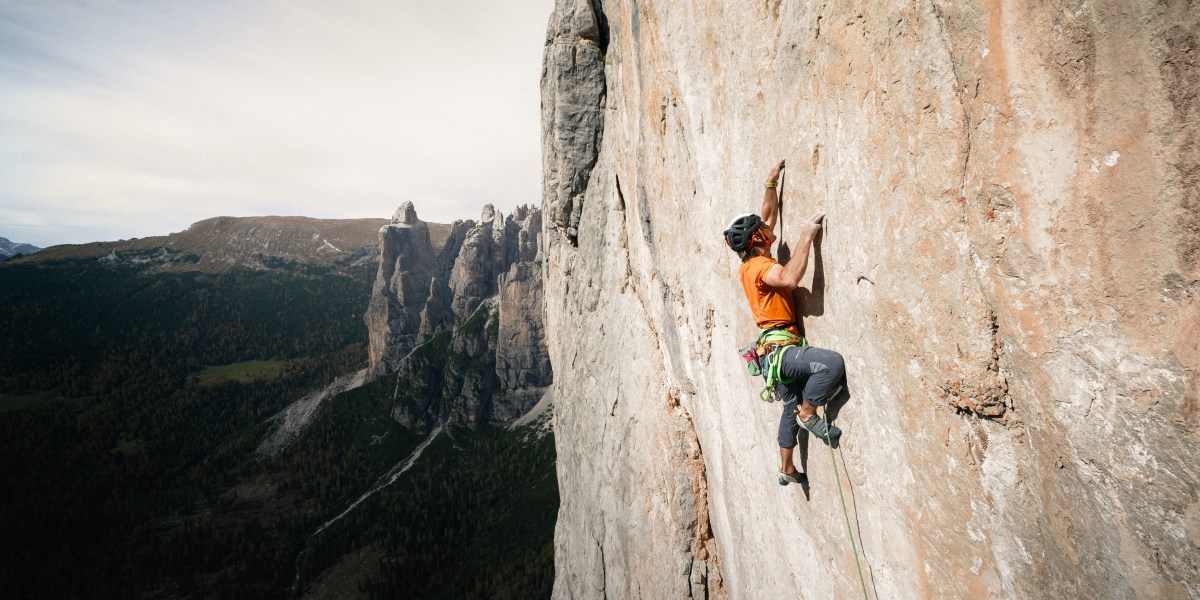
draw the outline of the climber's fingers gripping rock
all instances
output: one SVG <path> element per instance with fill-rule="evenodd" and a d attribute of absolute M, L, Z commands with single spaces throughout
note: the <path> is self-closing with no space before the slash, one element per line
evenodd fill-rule
<path fill-rule="evenodd" d="M 810 241 L 816 238 L 822 229 L 822 225 L 825 214 L 824 212 L 818 212 L 807 220 L 802 227 L 802 238 Z"/>

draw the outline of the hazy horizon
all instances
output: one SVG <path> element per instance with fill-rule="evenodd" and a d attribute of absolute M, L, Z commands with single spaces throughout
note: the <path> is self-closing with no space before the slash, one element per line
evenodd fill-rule
<path fill-rule="evenodd" d="M 540 76 L 545 27 L 553 5 L 549 2 L 353 3 L 335 5 L 275 0 L 174 5 L 100 0 L 80 3 L 8 3 L 0 12 L 0 238 L 41 246 L 168 235 L 206 218 L 222 216 L 303 216 L 322 219 L 389 218 L 402 201 L 413 201 L 422 220 L 440 222 L 478 218 L 485 203 L 507 214 L 519 204 L 540 204 Z"/>

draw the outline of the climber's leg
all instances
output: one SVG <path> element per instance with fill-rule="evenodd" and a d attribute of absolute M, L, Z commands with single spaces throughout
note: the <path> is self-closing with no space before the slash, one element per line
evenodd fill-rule
<path fill-rule="evenodd" d="M 844 360 L 840 354 L 830 350 L 809 346 L 793 346 L 784 350 L 780 360 L 780 377 L 793 380 L 793 386 L 801 385 L 803 401 L 799 413 L 802 417 L 815 413 L 815 407 L 824 405 L 840 384 L 845 375 Z"/>
<path fill-rule="evenodd" d="M 778 434 L 778 440 L 781 456 L 781 473 L 792 473 L 797 470 L 793 462 L 793 451 L 797 443 L 797 436 L 799 432 L 799 426 L 794 417 L 794 412 L 799 400 L 799 395 L 781 385 L 777 392 L 783 403 L 783 409 L 780 420 Z"/>
<path fill-rule="evenodd" d="M 797 469 L 792 464 L 792 470 L 781 469 L 778 479 L 779 485 L 784 486 L 791 484 L 795 484 L 808 485 L 807 475 Z M 792 449 L 780 449 L 782 454 L 786 450 L 786 457 L 784 460 L 784 465 L 791 465 L 791 461 Z"/>
<path fill-rule="evenodd" d="M 781 455 L 781 467 L 780 469 L 781 473 L 793 473 L 798 470 L 793 461 L 794 447 L 785 448 L 781 447 L 780 449 Z"/>
<path fill-rule="evenodd" d="M 842 382 L 845 375 L 844 359 L 836 352 L 814 347 L 793 346 L 786 349 L 780 358 L 780 377 L 787 379 L 793 379 L 792 386 L 802 386 L 801 395 L 804 401 L 800 402 L 795 414 L 798 422 L 807 430 L 823 441 L 838 437 L 841 431 L 830 425 L 823 419 L 815 415 L 816 407 L 824 405 Z"/>

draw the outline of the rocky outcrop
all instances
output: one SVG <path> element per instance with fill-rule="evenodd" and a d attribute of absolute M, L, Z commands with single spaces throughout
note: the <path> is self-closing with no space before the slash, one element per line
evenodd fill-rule
<path fill-rule="evenodd" d="M 543 315 L 544 309 L 541 264 L 533 261 L 512 262 L 508 271 L 499 276 L 499 291 L 496 314 L 495 365 L 497 399 L 493 403 L 493 419 L 503 422 L 510 422 L 520 417 L 541 399 L 554 378 L 549 357 L 546 351 Z M 537 230 L 530 231 L 523 229 L 519 232 L 532 244 L 536 244 Z"/>
<path fill-rule="evenodd" d="M 755 335 L 736 276 L 737 262 L 719 235 L 731 215 L 759 209 L 762 179 L 775 159 L 787 158 L 780 237 L 794 242 L 800 221 L 817 210 L 829 213 L 799 297 L 808 338 L 847 357 L 850 393 L 837 418 L 846 435 L 836 457 L 868 588 L 878 597 L 1200 597 L 1200 408 L 1200 239 L 1197 235 L 1197 8 L 1186 2 L 759 3 L 559 0 L 551 20 L 543 75 L 546 329 L 555 378 L 555 431 L 561 502 L 556 537 L 555 597 L 854 597 L 861 594 L 828 450 L 814 441 L 806 457 L 812 495 L 775 485 L 777 405 L 762 405 L 734 350 Z"/>
<path fill-rule="evenodd" d="M 366 314 L 364 318 L 369 332 L 369 370 L 376 376 L 395 370 L 396 365 L 420 342 L 422 315 L 427 299 L 434 295 L 430 290 L 435 278 L 437 260 L 430 238 L 428 225 L 418 219 L 412 202 L 405 202 L 395 213 L 390 224 L 379 229 L 380 264 Z"/>
<path fill-rule="evenodd" d="M 394 417 L 405 426 L 429 427 L 450 421 L 472 425 L 483 422 L 509 423 L 533 408 L 553 379 L 543 335 L 540 251 L 541 211 L 521 206 L 506 218 L 490 205 L 484 208 L 480 221 L 455 222 L 439 252 L 429 242 L 429 226 L 418 218 L 410 202 L 403 204 L 390 224 L 380 230 L 381 263 L 365 320 L 370 334 L 369 371 L 376 377 L 390 374 L 404 386 L 397 385 Z"/>
<path fill-rule="evenodd" d="M 574 0 L 559 3 L 548 25 L 545 44 L 541 90 L 542 104 L 544 207 L 549 219 L 573 242 L 576 236 L 584 196 L 592 170 L 596 162 L 602 133 L 605 102 L 604 58 L 608 43 L 608 25 L 598 3 L 591 0 Z"/>
<path fill-rule="evenodd" d="M 479 224 L 468 222 L 461 227 L 468 227 L 450 273 L 448 284 L 452 299 L 450 309 L 455 318 L 466 319 L 476 308 L 483 299 L 496 295 L 501 289 L 500 276 L 508 272 L 513 265 L 533 262 L 537 257 L 541 222 L 540 211 L 521 206 L 507 220 L 489 205 L 484 208 Z"/>

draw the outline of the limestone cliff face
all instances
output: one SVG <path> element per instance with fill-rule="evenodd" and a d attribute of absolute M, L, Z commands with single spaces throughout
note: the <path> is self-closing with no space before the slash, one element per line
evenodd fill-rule
<path fill-rule="evenodd" d="M 399 379 L 413 385 L 396 393 L 398 401 L 392 415 L 405 426 L 430 426 L 452 420 L 460 423 L 511 422 L 534 406 L 552 381 L 541 316 L 543 300 L 538 249 L 542 226 L 540 209 L 521 207 L 506 218 L 489 205 L 484 208 L 480 221 L 455 222 L 439 240 L 431 241 L 431 226 L 418 218 L 411 203 L 406 202 L 398 209 L 390 224 L 379 230 L 381 262 L 365 319 L 370 335 L 369 374 L 376 377 L 396 372 Z"/>
<path fill-rule="evenodd" d="M 1200 380 L 1200 76 L 1196 63 L 1200 10 L 1189 2 L 934 2 L 762 3 L 558 0 L 548 31 L 543 82 L 546 331 L 555 377 L 555 427 L 561 499 L 556 541 L 556 597 L 854 597 L 861 594 L 828 450 L 817 441 L 809 445 L 810 495 L 775 484 L 777 405 L 762 405 L 734 350 L 756 334 L 736 279 L 737 260 L 719 234 L 732 215 L 759 209 L 763 179 L 774 160 L 786 158 L 780 237 L 793 244 L 801 221 L 816 210 L 829 213 L 798 299 L 809 339 L 847 357 L 850 396 L 836 419 L 846 433 L 837 458 L 870 593 L 882 597 L 1200 597 Z"/>

